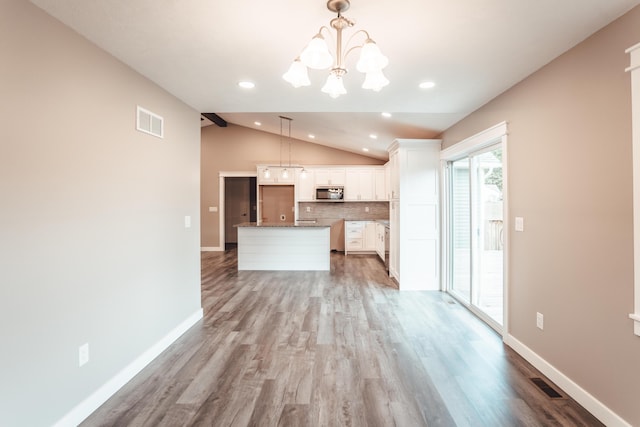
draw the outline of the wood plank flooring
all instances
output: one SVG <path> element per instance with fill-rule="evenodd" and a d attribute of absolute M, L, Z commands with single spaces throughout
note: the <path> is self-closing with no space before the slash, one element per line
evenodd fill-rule
<path fill-rule="evenodd" d="M 237 271 L 235 249 L 224 253 L 202 253 L 202 299 L 205 317 L 84 422 L 83 426 L 507 426 L 596 426 L 603 425 L 570 398 L 549 399 L 529 378 L 543 376 L 501 342 L 501 338 L 443 292 L 398 292 L 376 256 L 331 254 L 331 272 L 271 272 Z"/>

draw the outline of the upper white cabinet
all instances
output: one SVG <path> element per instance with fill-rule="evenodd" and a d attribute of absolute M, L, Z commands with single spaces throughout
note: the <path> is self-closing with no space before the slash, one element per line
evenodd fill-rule
<path fill-rule="evenodd" d="M 316 186 L 345 186 L 345 168 L 315 168 L 315 182 Z"/>
<path fill-rule="evenodd" d="M 398 198 L 400 190 L 399 181 L 399 165 L 398 163 L 399 159 L 397 150 L 390 153 L 388 165 L 389 177 L 389 200 L 393 200 Z"/>
<path fill-rule="evenodd" d="M 385 201 L 389 200 L 387 193 L 386 176 L 386 167 L 380 167 L 375 169 L 373 173 L 374 191 L 374 200 L 379 201 Z"/>
<path fill-rule="evenodd" d="M 297 200 L 306 202 L 315 200 L 315 171 L 311 169 L 304 169 L 304 173 L 302 169 L 296 169 L 296 186 Z"/>
<path fill-rule="evenodd" d="M 296 200 L 300 202 L 308 202 L 315 201 L 316 187 L 323 187 L 339 186 L 344 187 L 345 201 L 389 201 L 389 167 L 373 165 L 369 166 L 336 166 L 330 167 L 320 166 L 305 168 L 298 166 L 293 167 L 257 165 L 257 179 L 258 185 L 295 185 Z"/>
<path fill-rule="evenodd" d="M 279 184 L 286 185 L 291 185 L 295 183 L 296 177 L 296 172 L 295 168 L 277 167 L 257 166 L 257 181 L 258 185 L 275 185 Z"/>
<path fill-rule="evenodd" d="M 346 172 L 345 193 L 345 201 L 367 201 L 374 200 L 374 174 L 373 169 L 367 168 L 347 168 Z"/>
<path fill-rule="evenodd" d="M 374 166 L 370 167 L 346 167 L 345 197 L 345 201 L 388 201 L 386 186 L 385 173 L 385 166 Z"/>
<path fill-rule="evenodd" d="M 391 187 L 390 220 L 390 275 L 398 281 L 400 290 L 439 290 L 439 174 L 440 140 L 404 140 L 397 140 L 389 147 L 390 157 L 390 177 Z"/>

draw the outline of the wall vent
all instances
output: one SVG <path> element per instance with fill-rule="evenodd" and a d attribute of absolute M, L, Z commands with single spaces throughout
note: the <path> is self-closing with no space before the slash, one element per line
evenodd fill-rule
<path fill-rule="evenodd" d="M 555 399 L 559 399 L 564 397 L 559 393 L 544 380 L 541 378 L 530 378 L 531 381 L 550 398 Z"/>
<path fill-rule="evenodd" d="M 163 119 L 162 117 L 147 110 L 137 105 L 137 112 L 136 129 L 141 132 L 146 133 L 163 139 Z"/>

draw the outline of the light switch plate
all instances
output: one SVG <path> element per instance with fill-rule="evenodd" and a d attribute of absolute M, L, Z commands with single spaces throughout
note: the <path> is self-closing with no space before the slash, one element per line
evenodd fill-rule
<path fill-rule="evenodd" d="M 184 224 L 185 228 L 190 228 L 191 226 L 191 216 L 185 216 L 184 219 Z"/>
<path fill-rule="evenodd" d="M 524 221 L 523 217 L 515 217 L 515 222 L 514 227 L 515 225 L 515 231 L 520 231 L 520 232 L 524 231 Z"/>
<path fill-rule="evenodd" d="M 79 347 L 78 353 L 79 361 L 79 367 L 81 367 L 87 363 L 88 363 L 89 359 L 89 345 L 90 344 L 86 343 Z"/>
<path fill-rule="evenodd" d="M 538 312 L 536 314 L 536 325 L 539 329 L 543 330 L 544 328 L 544 315 Z"/>

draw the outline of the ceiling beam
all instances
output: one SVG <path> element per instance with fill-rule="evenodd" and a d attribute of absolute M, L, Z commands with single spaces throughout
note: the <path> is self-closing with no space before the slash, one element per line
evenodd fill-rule
<path fill-rule="evenodd" d="M 218 115 L 215 113 L 202 113 L 202 115 L 220 127 L 227 127 L 227 122 Z"/>

